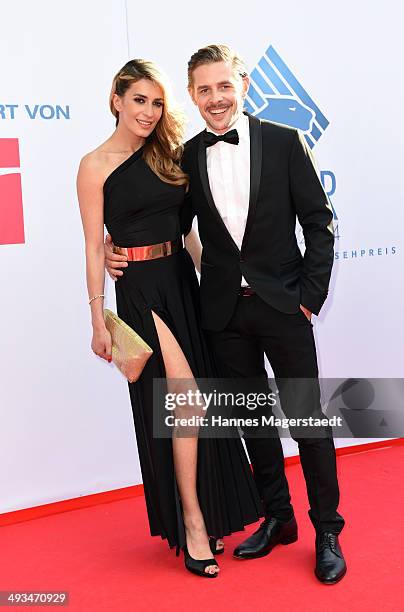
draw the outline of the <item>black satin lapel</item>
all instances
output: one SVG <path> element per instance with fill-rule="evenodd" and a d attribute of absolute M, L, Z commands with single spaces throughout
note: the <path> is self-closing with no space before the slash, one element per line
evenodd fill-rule
<path fill-rule="evenodd" d="M 215 214 L 218 214 L 218 212 L 214 202 L 209 183 L 208 172 L 207 172 L 206 149 L 204 145 L 202 134 L 199 140 L 198 151 L 198 164 L 200 176 L 204 192 L 209 205 Z"/>
<path fill-rule="evenodd" d="M 239 253 L 239 249 L 228 231 L 218 210 L 215 204 L 210 187 L 207 168 L 206 153 L 206 148 L 203 141 L 203 137 L 201 133 L 198 146 L 198 165 L 200 177 L 206 199 L 211 209 L 218 221 L 221 225 L 233 246 Z"/>
<path fill-rule="evenodd" d="M 257 205 L 258 196 L 261 178 L 262 164 L 262 135 L 261 122 L 256 118 L 250 115 L 249 116 L 250 140 L 250 189 L 249 208 L 241 250 L 245 249 L 252 226 Z"/>

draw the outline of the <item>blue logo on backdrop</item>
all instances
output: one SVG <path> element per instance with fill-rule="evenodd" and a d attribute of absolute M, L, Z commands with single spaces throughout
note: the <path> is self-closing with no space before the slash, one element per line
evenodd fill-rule
<path fill-rule="evenodd" d="M 313 148 L 330 123 L 272 46 L 269 46 L 250 75 L 250 84 L 245 103 L 246 110 L 261 119 L 272 121 L 296 128 L 303 132 L 305 138 L 310 148 Z M 333 212 L 335 237 L 339 238 L 338 217 L 330 197 L 336 192 L 336 178 L 334 172 L 328 171 L 321 171 L 321 180 L 328 197 Z M 298 239 L 303 242 L 303 236 Z"/>
<path fill-rule="evenodd" d="M 315 103 L 271 45 L 261 58 L 250 75 L 250 84 L 244 106 L 247 111 L 257 117 L 296 128 L 302 131 L 311 150 L 328 127 L 329 122 Z M 335 174 L 329 170 L 323 170 L 320 174 L 322 183 L 330 203 L 334 218 L 334 229 L 335 237 L 339 239 L 338 217 L 330 197 L 335 193 L 337 183 Z M 303 242 L 303 236 L 299 236 L 299 241 Z"/>
<path fill-rule="evenodd" d="M 329 121 L 272 46 L 270 45 L 253 70 L 250 75 L 250 85 L 244 105 L 247 111 L 258 118 L 275 122 L 299 129 L 304 135 L 311 150 L 319 140 L 329 125 Z M 385 246 L 375 245 L 375 248 L 365 248 L 361 246 L 348 250 L 336 251 L 334 255 L 335 259 L 358 259 L 388 255 L 393 255 L 398 251 L 395 246 Z M 337 181 L 334 172 L 324 169 L 320 174 L 321 181 L 330 203 L 333 213 L 334 234 L 336 238 L 340 238 L 338 217 L 330 197 L 335 195 L 337 187 Z M 301 228 L 297 235 L 299 243 L 305 243 Z"/>
<path fill-rule="evenodd" d="M 250 75 L 251 81 L 247 96 L 245 107 L 248 112 L 260 118 L 284 124 L 302 131 L 310 148 L 313 148 L 330 123 L 272 46 L 269 47 Z"/>

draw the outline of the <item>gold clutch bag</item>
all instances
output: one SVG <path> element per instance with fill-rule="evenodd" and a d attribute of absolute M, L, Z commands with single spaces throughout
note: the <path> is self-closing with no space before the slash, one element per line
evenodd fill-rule
<path fill-rule="evenodd" d="M 112 360 L 129 382 L 133 382 L 137 381 L 142 372 L 147 361 L 153 353 L 152 349 L 148 345 L 136 332 L 113 312 L 108 309 L 104 309 L 104 316 L 106 327 L 111 334 L 112 342 Z"/>

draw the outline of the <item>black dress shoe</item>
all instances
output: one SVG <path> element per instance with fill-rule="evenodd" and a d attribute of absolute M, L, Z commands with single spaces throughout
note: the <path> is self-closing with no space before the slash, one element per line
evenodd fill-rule
<path fill-rule="evenodd" d="M 246 559 L 257 558 L 265 556 L 278 544 L 290 544 L 298 540 L 297 524 L 294 516 L 293 518 L 286 522 L 275 518 L 268 518 L 264 520 L 259 529 L 237 547 L 234 551 L 233 556 L 238 559 Z"/>
<path fill-rule="evenodd" d="M 316 535 L 316 560 L 315 575 L 322 583 L 329 584 L 334 584 L 343 578 L 347 570 L 346 563 L 339 544 L 337 534 L 329 532 L 323 532 Z"/>

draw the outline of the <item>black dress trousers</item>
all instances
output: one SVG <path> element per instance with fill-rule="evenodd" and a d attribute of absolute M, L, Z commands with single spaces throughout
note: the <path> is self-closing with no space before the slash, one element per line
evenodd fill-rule
<path fill-rule="evenodd" d="M 282 411 L 287 418 L 325 417 L 321 410 L 317 360 L 312 325 L 301 310 L 294 314 L 284 313 L 272 307 L 255 294 L 250 296 L 240 296 L 231 320 L 224 330 L 206 332 L 220 375 L 229 378 L 247 378 L 261 381 L 259 390 L 255 384 L 256 391 L 265 392 L 269 391 L 264 355 L 268 358 L 274 373 L 278 389 Z M 298 444 L 301 462 L 305 478 L 310 506 L 309 516 L 317 532 L 328 531 L 339 533 L 344 525 L 344 520 L 338 512 L 339 492 L 336 468 L 336 457 L 331 428 L 327 427 L 310 437 L 302 437 L 302 430 L 291 428 L 290 433 Z M 277 432 L 272 427 L 244 429 L 244 437 L 253 468 L 256 482 L 268 516 L 272 516 L 287 521 L 293 514 L 285 472 L 282 446 Z"/>

